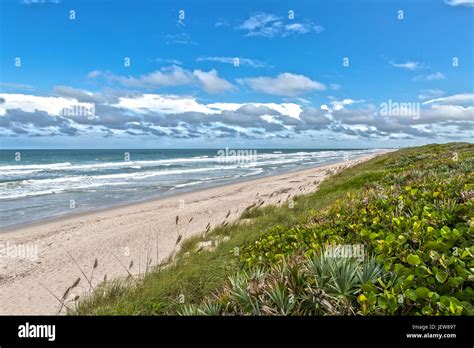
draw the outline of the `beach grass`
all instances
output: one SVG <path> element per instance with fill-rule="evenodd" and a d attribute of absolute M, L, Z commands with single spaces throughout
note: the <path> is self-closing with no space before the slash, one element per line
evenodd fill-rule
<path fill-rule="evenodd" d="M 382 155 L 334 174 L 325 179 L 314 193 L 291 197 L 292 204 L 285 203 L 278 206 L 249 207 L 237 221 L 184 241 L 177 255 L 160 266 L 151 269 L 136 282 L 129 279 L 114 280 L 102 283 L 88 296 L 79 301 L 75 309 L 67 312 L 71 315 L 121 315 L 232 314 L 242 315 L 329 314 L 466 314 L 472 310 L 471 302 L 464 299 L 473 294 L 469 284 L 473 276 L 465 270 L 472 266 L 472 239 L 473 227 L 468 225 L 474 220 L 472 207 L 474 203 L 472 171 L 474 164 L 474 144 L 451 143 L 403 149 Z M 437 256 L 456 263 L 456 270 L 444 268 L 430 260 L 430 250 L 411 242 L 393 244 L 393 250 L 378 246 L 414 232 L 411 226 L 394 231 L 387 225 L 381 227 L 380 235 L 365 236 L 359 218 L 362 201 L 370 195 L 399 194 L 409 186 L 414 198 L 418 192 L 433 192 L 433 183 L 451 185 L 448 192 L 440 192 L 449 200 L 462 194 L 469 196 L 463 201 L 448 201 L 460 207 L 451 207 L 456 218 L 427 222 L 436 228 L 445 224 L 450 231 L 458 231 L 447 250 L 436 250 Z M 320 265 L 327 261 L 320 257 L 323 247 L 334 242 L 341 244 L 363 243 L 371 265 L 340 264 L 341 269 L 372 267 L 383 269 L 385 274 L 358 285 L 348 293 L 330 293 L 334 285 L 325 288 L 314 283 L 314 273 L 303 272 L 300 279 L 304 286 L 293 289 L 287 282 L 277 283 L 278 274 L 286 274 L 296 267 L 297 274 L 316 262 Z M 384 221 L 383 215 L 394 214 L 389 206 L 378 205 L 375 211 L 363 211 L 372 216 L 377 215 Z M 407 219 L 414 218 L 416 202 L 405 197 L 403 202 Z M 235 286 L 244 287 L 243 295 L 252 306 L 246 307 L 236 299 Z M 261 279 L 263 284 L 254 295 L 250 289 L 260 273 L 269 274 Z M 453 247 L 462 249 L 460 259 L 452 261 Z M 317 234 L 324 228 L 324 240 L 315 243 L 312 236 Z M 396 283 L 397 278 L 404 282 L 408 277 L 416 286 Z M 395 250 L 401 258 L 389 263 L 384 260 L 393 258 Z M 433 272 L 434 284 L 424 282 Z M 203 241 L 208 241 L 212 248 L 200 247 Z M 452 174 L 454 182 L 450 182 L 446 170 Z M 442 235 L 426 241 L 435 243 Z M 347 225 L 353 224 L 354 228 L 348 234 Z M 430 204 L 424 196 L 418 201 Z M 291 297 L 291 307 L 284 300 Z M 428 269 L 428 273 L 423 273 L 422 266 Z M 389 228 L 392 233 L 381 233 Z M 449 243 L 444 238 L 438 243 Z M 414 174 L 420 177 L 416 180 L 412 179 Z M 263 314 L 256 306 L 266 310 Z M 285 294 L 285 287 L 291 292 Z"/>

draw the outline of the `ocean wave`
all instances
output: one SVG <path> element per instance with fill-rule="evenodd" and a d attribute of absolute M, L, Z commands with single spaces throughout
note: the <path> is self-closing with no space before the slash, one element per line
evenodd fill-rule
<path fill-rule="evenodd" d="M 237 169 L 237 166 L 221 166 L 217 167 L 211 167 L 177 170 L 155 171 L 151 171 L 132 173 L 121 173 L 91 176 L 86 176 L 82 175 L 56 178 L 22 180 L 14 183 L 16 188 L 12 189 L 12 182 L 0 183 L 0 200 L 18 198 L 36 195 L 52 194 L 75 190 L 79 190 L 93 187 L 125 185 L 145 179 L 158 176 L 172 176 L 195 173 L 214 171 L 221 171 L 227 169 Z"/>
<path fill-rule="evenodd" d="M 11 170 L 22 170 L 37 169 L 39 170 L 51 168 L 52 169 L 54 168 L 68 166 L 72 164 L 69 162 L 61 162 L 63 163 L 42 164 L 22 165 L 19 164 L 17 165 L 0 166 L 0 170 L 1 172 Z"/>
<path fill-rule="evenodd" d="M 197 163 L 207 163 L 212 162 L 217 163 L 221 163 L 221 158 L 217 155 L 213 157 L 205 156 L 200 156 L 189 158 L 179 158 L 152 160 L 123 161 L 100 163 L 95 163 L 73 164 L 69 162 L 53 163 L 52 164 L 14 165 L 0 166 L 0 172 L 3 175 L 8 175 L 31 174 L 30 170 L 41 171 L 87 171 L 97 169 L 115 168 L 119 169 L 123 168 L 140 169 L 143 167 L 164 166 L 176 164 Z M 273 153 L 256 154 L 256 160 L 273 158 L 313 156 L 319 152 L 308 152 L 282 153 L 277 151 Z M 323 153 L 321 156 L 325 156 Z"/>
<path fill-rule="evenodd" d="M 120 190 L 135 188 L 144 190 L 151 185 L 169 185 L 172 189 L 196 185 L 203 183 L 256 175 L 266 171 L 270 172 L 275 169 L 303 164 L 307 165 L 318 164 L 340 160 L 347 152 L 351 158 L 377 150 L 322 151 L 301 151 L 290 153 L 267 153 L 259 154 L 256 159 L 246 163 L 244 158 L 236 157 L 236 161 L 224 162 L 218 157 L 200 156 L 189 158 L 177 158 L 154 160 L 127 161 L 116 162 L 71 164 L 71 162 L 64 162 L 49 164 L 33 164 L 0 166 L 0 200 L 78 191 L 90 192 L 90 188 L 100 188 L 106 190 L 108 186 L 121 186 Z M 175 164 L 194 163 L 186 167 Z M 198 173 L 211 173 L 202 175 Z"/>

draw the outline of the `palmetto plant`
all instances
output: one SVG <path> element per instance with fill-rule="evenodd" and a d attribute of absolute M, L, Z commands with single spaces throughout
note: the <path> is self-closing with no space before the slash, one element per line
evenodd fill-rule
<path fill-rule="evenodd" d="M 255 284 L 259 284 L 259 280 L 262 276 L 261 270 L 257 268 L 249 272 L 245 271 L 237 273 L 233 276 L 229 277 L 230 286 L 228 290 L 228 296 L 233 300 L 228 304 L 238 313 L 244 314 L 251 312 L 257 315 L 261 315 L 261 308 L 260 303 L 258 300 L 258 296 L 251 291 L 255 288 Z"/>
<path fill-rule="evenodd" d="M 328 293 L 342 299 L 348 300 L 360 290 L 360 280 L 357 271 L 360 266 L 357 260 L 352 258 L 331 258 L 329 262 L 330 276 L 326 289 Z"/>
<path fill-rule="evenodd" d="M 195 304 L 183 304 L 181 308 L 177 311 L 178 315 L 185 316 L 196 316 L 201 315 L 199 311 L 199 306 Z"/>
<path fill-rule="evenodd" d="M 341 258 L 329 257 L 321 254 L 311 258 L 297 254 L 286 258 L 268 268 L 256 267 L 238 272 L 229 278 L 226 287 L 211 300 L 208 299 L 199 306 L 190 305 L 185 307 L 180 311 L 180 315 L 216 315 L 216 313 L 239 315 L 345 315 L 358 313 L 354 306 L 357 295 L 361 290 L 361 286 L 368 282 L 375 283 L 380 277 L 384 278 L 386 273 L 383 267 L 372 258 L 365 261 L 360 261 L 354 258 Z"/>
<path fill-rule="evenodd" d="M 375 258 L 371 257 L 366 261 L 360 264 L 360 266 L 358 269 L 358 277 L 361 284 L 367 283 L 368 282 L 375 283 L 379 277 L 387 275 L 387 273 L 384 268 L 382 264 L 376 262 Z"/>
<path fill-rule="evenodd" d="M 289 294 L 289 292 L 284 283 L 280 282 L 275 282 L 266 293 L 271 301 L 271 306 L 266 306 L 265 308 L 268 314 L 290 315 L 295 305 L 295 301 L 293 296 Z"/>
<path fill-rule="evenodd" d="M 365 283 L 370 282 L 375 283 L 379 277 L 386 273 L 382 265 L 376 262 L 375 258 L 370 258 L 364 261 L 360 261 L 356 258 L 340 257 L 329 257 L 322 253 L 307 261 L 306 272 L 312 275 L 314 283 L 314 287 L 324 290 L 327 294 L 341 298 L 350 299 L 360 291 L 360 287 Z"/>
<path fill-rule="evenodd" d="M 198 305 L 193 304 L 184 305 L 180 310 L 178 310 L 178 314 L 184 316 L 216 316 L 221 314 L 222 308 L 220 304 L 208 301 L 198 306 Z"/>

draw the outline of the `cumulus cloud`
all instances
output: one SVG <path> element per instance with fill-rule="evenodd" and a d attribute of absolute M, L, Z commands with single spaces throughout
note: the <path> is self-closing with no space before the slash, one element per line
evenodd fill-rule
<path fill-rule="evenodd" d="M 23 94 L 14 94 L 0 93 L 0 98 L 5 101 L 0 104 L 0 115 L 5 115 L 6 111 L 10 109 L 19 109 L 28 112 L 43 111 L 51 115 L 60 115 L 64 109 L 72 108 L 74 106 L 81 106 L 85 108 L 89 108 L 93 106 L 89 103 L 83 103 L 73 99 L 61 97 L 42 96 L 38 96 Z"/>
<path fill-rule="evenodd" d="M 348 98 L 341 100 L 334 100 L 329 104 L 332 104 L 332 109 L 337 111 L 342 109 L 346 106 L 365 102 L 365 100 L 355 100 Z"/>
<path fill-rule="evenodd" d="M 224 79 L 220 78 L 216 70 L 212 69 L 210 72 L 206 72 L 199 70 L 194 70 L 193 74 L 197 79 L 199 83 L 205 91 L 212 94 L 216 93 L 220 93 L 226 91 L 235 90 L 235 87 L 230 83 Z"/>
<path fill-rule="evenodd" d="M 221 137 L 238 134 L 245 137 L 251 137 L 258 133 L 260 139 L 288 129 L 288 125 L 299 123 L 297 118 L 301 110 L 299 105 L 291 103 L 278 104 L 274 103 L 226 103 L 202 104 L 193 97 L 185 97 L 169 95 L 118 93 L 112 91 L 110 96 L 104 92 L 91 92 L 66 86 L 56 86 L 55 91 L 58 97 L 41 97 L 27 96 L 20 99 L 15 95 L 5 95 L 5 105 L 0 104 L 4 112 L 0 120 L 0 128 L 16 134 L 27 134 L 34 129 L 36 136 L 38 130 L 49 130 L 42 135 L 73 135 L 95 132 L 104 136 L 115 134 L 168 136 L 184 138 L 188 137 L 209 136 L 217 128 L 221 129 L 216 133 Z M 55 105 L 63 106 L 64 99 L 73 104 L 83 101 L 93 102 L 95 106 L 94 118 L 83 115 L 60 116 L 48 112 L 55 112 L 59 109 Z"/>
<path fill-rule="evenodd" d="M 183 113 L 192 111 L 206 113 L 213 113 L 218 112 L 218 110 L 214 110 L 208 105 L 201 104 L 193 97 L 170 95 L 148 94 L 140 94 L 142 95 L 128 96 L 124 96 L 120 97 L 117 103 L 112 104 L 111 106 L 128 109 L 135 113 L 142 114 L 151 113 L 159 113 L 163 114 L 170 113 Z"/>
<path fill-rule="evenodd" d="M 137 77 L 116 75 L 108 73 L 96 73 L 95 76 L 102 76 L 111 82 L 115 82 L 127 87 L 136 88 L 152 89 L 156 88 L 165 87 L 190 86 L 199 86 L 208 93 L 217 93 L 236 89 L 231 83 L 218 76 L 218 72 L 214 69 L 207 71 L 197 70 L 191 71 L 180 66 L 173 65 L 168 67 L 163 67 L 159 70 Z"/>
<path fill-rule="evenodd" d="M 115 81 L 127 87 L 142 87 L 146 88 L 165 87 L 172 87 L 192 84 L 194 81 L 193 76 L 191 72 L 177 65 L 173 65 L 169 67 L 164 67 L 159 70 L 141 76 L 137 78 L 132 76 L 126 77 L 107 73 L 106 78 L 111 81 Z"/>
<path fill-rule="evenodd" d="M 474 123 L 474 106 L 469 106 L 465 107 L 458 105 L 440 105 L 434 104 L 429 108 L 421 110 L 421 114 L 420 118 L 412 123 L 422 123 L 427 124 L 434 123 L 451 122 L 466 121 L 470 121 Z"/>
<path fill-rule="evenodd" d="M 332 108 L 322 104 L 321 109 L 334 120 L 328 128 L 332 131 L 356 137 L 369 138 L 373 137 L 394 139 L 422 137 L 427 138 L 434 138 L 442 133 L 444 137 L 456 137 L 469 131 L 474 124 L 474 118 L 473 95 L 466 93 L 448 97 L 433 99 L 421 104 L 416 102 L 420 108 L 418 115 L 400 115 L 395 113 L 387 116 L 381 116 L 379 108 L 373 104 L 369 104 L 353 108 L 362 102 L 349 99 L 342 101 L 332 101 Z M 458 128 L 463 123 L 464 128 Z M 444 127 L 448 125 L 453 127 Z"/>
<path fill-rule="evenodd" d="M 245 85 L 258 92 L 267 94 L 291 97 L 308 93 L 314 91 L 322 91 L 326 89 L 326 86 L 322 83 L 313 80 L 303 75 L 288 73 L 283 73 L 274 77 L 262 76 L 264 77 L 246 78 L 236 80 L 241 84 Z"/>
<path fill-rule="evenodd" d="M 113 103 L 118 101 L 118 95 L 111 91 L 108 91 L 108 93 L 94 93 L 80 89 L 73 88 L 68 86 L 64 86 L 60 85 L 54 87 L 54 91 L 61 97 L 77 100 L 80 103 Z"/>
<path fill-rule="evenodd" d="M 78 133 L 78 129 L 72 126 L 70 121 L 63 117 L 57 116 L 52 117 L 51 115 L 44 111 L 35 110 L 30 112 L 19 109 L 8 109 L 3 116 L 0 116 L 0 129 L 3 128 L 8 130 L 15 135 L 23 135 L 28 134 L 32 131 L 34 131 L 36 135 L 38 131 L 44 131 L 43 135 L 51 135 L 58 132 L 64 135 L 75 135 Z"/>
<path fill-rule="evenodd" d="M 186 96 L 132 93 L 124 91 L 104 90 L 97 93 L 65 86 L 58 86 L 54 89 L 57 97 L 8 94 L 0 94 L 0 133 L 12 136 L 41 136 L 95 134 L 106 136 L 125 134 L 180 138 L 193 138 L 202 137 L 209 138 L 242 137 L 250 139 L 281 138 L 293 137 L 299 134 L 313 136 L 319 132 L 323 132 L 355 138 L 404 139 L 419 137 L 432 138 L 440 134 L 446 137 L 455 137 L 474 129 L 474 93 L 465 93 L 426 100 L 421 106 L 419 117 L 393 116 L 381 116 L 378 107 L 363 100 L 348 98 L 340 100 L 333 99 L 319 108 L 292 103 L 203 103 L 194 97 Z M 80 115 L 63 116 L 56 114 L 60 107 L 82 102 L 95 104 L 95 117 Z"/>
<path fill-rule="evenodd" d="M 365 108 L 349 109 L 342 107 L 334 108 L 331 113 L 331 116 L 336 120 L 348 125 L 358 125 L 356 124 L 365 125 L 374 125 L 376 107 L 373 105 L 369 105 Z M 342 105 L 341 103 L 337 105 Z"/>
<path fill-rule="evenodd" d="M 294 103 L 257 103 L 253 102 L 251 103 L 245 103 L 253 105 L 257 107 L 265 107 L 278 112 L 283 115 L 286 115 L 293 118 L 298 118 L 302 111 L 302 107 L 298 104 Z M 206 105 L 209 109 L 211 113 L 218 111 L 229 110 L 236 110 L 242 106 L 242 103 L 211 103 Z"/>
<path fill-rule="evenodd" d="M 301 121 L 298 125 L 297 123 L 295 130 L 297 131 L 320 130 L 325 128 L 330 125 L 332 121 L 323 113 L 321 109 L 312 108 L 308 108 L 301 112 L 299 117 Z"/>

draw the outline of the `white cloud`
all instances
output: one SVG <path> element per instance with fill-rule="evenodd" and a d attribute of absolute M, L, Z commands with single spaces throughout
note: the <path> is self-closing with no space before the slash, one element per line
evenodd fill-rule
<path fill-rule="evenodd" d="M 281 104 L 273 103 L 256 103 L 253 102 L 249 103 L 215 103 L 207 104 L 206 106 L 212 109 L 222 111 L 226 110 L 235 111 L 244 105 L 252 105 L 256 107 L 265 107 L 269 109 L 273 110 L 285 115 L 295 118 L 299 118 L 300 113 L 302 112 L 302 108 L 299 104 L 291 103 L 279 103 Z"/>
<path fill-rule="evenodd" d="M 159 63 L 163 63 L 175 65 L 182 65 L 182 62 L 176 59 L 169 59 L 161 58 L 157 58 L 155 61 Z"/>
<path fill-rule="evenodd" d="M 421 115 L 420 119 L 422 123 L 431 124 L 447 121 L 474 121 L 474 107 L 472 106 L 465 107 L 458 105 L 441 105 L 433 104 L 431 108 L 421 111 Z"/>
<path fill-rule="evenodd" d="M 163 67 L 159 70 L 137 77 L 128 76 L 128 77 L 99 72 L 95 72 L 93 76 L 103 76 L 110 81 L 119 83 L 127 87 L 140 88 L 148 88 L 186 86 L 198 85 L 208 93 L 216 93 L 236 89 L 233 85 L 224 79 L 218 76 L 217 70 L 213 69 L 207 72 L 200 70 L 191 71 L 176 65 L 168 67 Z"/>
<path fill-rule="evenodd" d="M 440 80 L 445 79 L 445 75 L 439 72 L 435 72 L 437 73 L 430 74 L 425 77 L 425 79 L 429 81 L 434 80 Z"/>
<path fill-rule="evenodd" d="M 474 0 L 445 0 L 445 4 L 452 6 L 459 6 L 474 7 Z"/>
<path fill-rule="evenodd" d="M 441 104 L 457 104 L 474 103 L 474 93 L 462 93 L 464 94 L 459 94 L 446 97 L 433 99 L 423 102 L 424 106 L 426 104 L 434 104 L 432 103 Z M 474 116 L 473 114 L 473 118 L 474 120 Z"/>
<path fill-rule="evenodd" d="M 58 116 L 65 109 L 71 108 L 74 106 L 82 106 L 86 108 L 92 108 L 92 103 L 80 103 L 76 100 L 71 98 L 38 96 L 23 94 L 14 94 L 0 93 L 0 98 L 6 100 L 2 103 L 0 103 L 0 115 L 4 116 L 7 109 L 20 109 L 27 112 L 43 111 L 49 113 L 47 114 Z"/>
<path fill-rule="evenodd" d="M 365 102 L 365 100 L 355 100 L 351 99 L 347 98 L 349 99 L 337 100 L 333 101 L 330 103 L 334 106 L 333 107 L 332 109 L 336 111 L 344 109 L 344 106 Z"/>
<path fill-rule="evenodd" d="M 325 29 L 322 26 L 313 24 L 311 21 L 307 20 L 300 22 L 296 22 L 293 20 L 284 22 L 284 18 L 277 15 L 261 12 L 252 15 L 236 28 L 246 32 L 245 36 L 252 37 L 263 37 L 267 38 L 280 37 L 284 37 L 292 35 L 299 35 L 312 32 L 319 33 Z"/>
<path fill-rule="evenodd" d="M 191 96 L 148 94 L 111 93 L 107 98 L 106 92 L 95 93 L 64 86 L 55 88 L 60 97 L 44 97 L 21 94 L 0 93 L 0 130 L 9 134 L 39 134 L 38 129 L 46 136 L 53 134 L 73 135 L 93 132 L 92 127 L 100 134 L 107 135 L 123 132 L 127 134 L 181 137 L 209 136 L 232 137 L 238 134 L 260 139 L 270 136 L 295 135 L 315 130 L 328 129 L 339 136 L 348 136 L 356 138 L 430 137 L 440 134 L 438 128 L 443 131 L 442 136 L 460 137 L 465 136 L 474 128 L 474 93 L 464 93 L 428 100 L 422 104 L 420 117 L 378 117 L 376 105 L 366 105 L 360 108 L 348 107 L 365 101 L 349 98 L 338 100 L 332 98 L 318 109 L 289 102 L 285 103 L 212 103 L 206 104 Z M 70 108 L 76 105 L 91 105 L 87 103 L 78 103 L 80 101 L 95 100 L 97 118 L 90 120 L 86 118 L 58 117 L 63 108 Z M 423 93 L 440 94 L 439 90 L 422 90 Z M 254 135 L 252 129 L 260 129 Z M 213 71 L 209 73 L 200 72 L 211 76 Z"/>
<path fill-rule="evenodd" d="M 423 63 L 418 62 L 414 61 L 407 61 L 403 63 L 399 63 L 392 61 L 388 62 L 393 66 L 399 68 L 401 68 L 409 70 L 416 70 L 421 68 L 422 66 L 423 68 Z"/>
<path fill-rule="evenodd" d="M 193 41 L 190 36 L 189 34 L 182 32 L 183 33 L 174 34 L 170 34 L 166 35 L 167 44 L 173 44 L 192 45 L 197 45 L 197 42 Z"/>
<path fill-rule="evenodd" d="M 443 80 L 445 79 L 445 75 L 443 73 L 439 72 L 437 72 L 429 74 L 425 75 L 420 75 L 416 76 L 411 80 L 416 81 L 428 81 L 439 80 Z"/>
<path fill-rule="evenodd" d="M 308 99 L 300 97 L 295 97 L 294 99 L 302 104 L 311 104 L 311 101 Z M 289 98 L 290 100 L 293 98 Z"/>
<path fill-rule="evenodd" d="M 314 27 L 313 25 L 313 30 L 317 33 L 322 33 L 320 32 L 324 31 L 324 27 L 320 25 L 315 25 Z"/>
<path fill-rule="evenodd" d="M 268 24 L 276 22 L 281 20 L 281 17 L 276 16 L 272 14 L 262 13 L 258 13 L 251 16 L 242 23 L 239 27 L 239 29 L 246 30 L 250 32 L 253 32 L 259 29 L 265 28 Z"/>
<path fill-rule="evenodd" d="M 230 26 L 230 24 L 228 20 L 224 18 L 219 18 L 215 24 L 215 27 L 225 27 Z"/>
<path fill-rule="evenodd" d="M 321 110 L 326 111 L 330 111 L 329 107 L 325 104 L 322 104 L 320 107 Z"/>
<path fill-rule="evenodd" d="M 99 70 L 94 70 L 90 72 L 89 72 L 87 76 L 89 78 L 95 78 L 101 75 L 103 73 Z"/>
<path fill-rule="evenodd" d="M 217 112 L 205 105 L 197 102 L 196 98 L 171 95 L 147 94 L 143 94 L 135 97 L 120 97 L 118 103 L 111 106 L 125 108 L 140 113 L 154 112 L 161 113 L 173 113 L 196 112 L 208 113 L 209 114 Z"/>
<path fill-rule="evenodd" d="M 22 84 L 18 83 L 0 82 L 0 86 L 2 89 L 9 90 L 25 90 L 30 91 L 35 90 L 35 87 L 34 87 L 30 85 Z"/>
<path fill-rule="evenodd" d="M 207 61 L 223 63 L 234 65 L 236 59 L 238 59 L 239 65 L 245 65 L 257 68 L 268 67 L 272 67 L 270 66 L 264 62 L 254 59 L 247 58 L 241 57 L 227 57 L 217 56 L 213 56 L 211 57 L 201 57 L 197 58 L 197 62 Z"/>
<path fill-rule="evenodd" d="M 190 112 L 196 112 L 208 114 L 217 114 L 223 111 L 235 111 L 245 105 L 251 105 L 255 107 L 264 107 L 278 112 L 289 117 L 298 118 L 302 110 L 300 104 L 290 103 L 256 103 L 252 102 L 244 103 L 217 103 L 201 104 L 193 97 L 189 97 L 173 95 L 144 94 L 132 97 L 120 97 L 118 103 L 111 106 L 125 108 L 135 112 L 142 113 L 152 112 L 156 113 L 171 114 Z"/>
<path fill-rule="evenodd" d="M 202 87 L 206 92 L 214 94 L 214 93 L 218 93 L 226 91 L 234 90 L 235 88 L 233 85 L 224 79 L 220 78 L 216 70 L 212 69 L 210 72 L 206 72 L 199 70 L 194 70 L 193 74 L 197 79 Z"/>
<path fill-rule="evenodd" d="M 203 104 L 198 102 L 196 98 L 192 97 L 173 95 L 149 94 L 141 94 L 132 96 L 119 97 L 117 103 L 105 104 L 114 107 L 126 109 L 139 114 L 153 113 L 168 114 L 173 114 L 189 112 L 195 112 L 209 114 L 217 114 L 223 111 L 235 111 L 243 106 L 248 105 L 256 107 L 264 107 L 290 117 L 298 118 L 302 110 L 300 104 L 290 103 L 255 103 L 251 102 L 247 103 L 217 103 Z M 6 101 L 0 104 L 0 115 L 4 115 L 6 110 L 11 109 L 19 109 L 26 112 L 43 111 L 55 116 L 60 115 L 63 108 L 69 108 L 80 105 L 86 107 L 91 107 L 92 103 L 79 102 L 74 98 L 55 97 L 47 96 L 48 97 L 22 94 L 14 94 L 2 93 L 0 97 Z M 94 93 L 83 91 L 92 96 Z"/>
<path fill-rule="evenodd" d="M 438 97 L 442 96 L 445 93 L 441 90 L 439 89 L 428 89 L 424 90 L 421 90 L 419 95 L 418 96 L 419 99 L 422 100 L 432 99 Z"/>
<path fill-rule="evenodd" d="M 309 32 L 311 28 L 301 23 L 294 23 L 292 24 L 288 24 L 285 26 L 286 30 L 301 34 L 307 33 Z"/>
<path fill-rule="evenodd" d="M 193 83 L 193 77 L 191 72 L 175 65 L 168 67 L 164 67 L 159 70 L 153 72 L 136 78 L 131 76 L 127 77 L 109 74 L 105 75 L 107 79 L 121 83 L 123 85 L 130 87 L 141 87 L 150 88 L 163 86 L 168 87 L 186 85 Z"/>
<path fill-rule="evenodd" d="M 312 80 L 306 76 L 289 73 L 282 73 L 275 77 L 266 77 L 244 78 L 236 80 L 241 84 L 245 85 L 258 92 L 274 95 L 285 96 L 291 97 L 307 93 L 313 91 L 321 91 L 326 89 L 326 86 L 322 83 Z"/>

